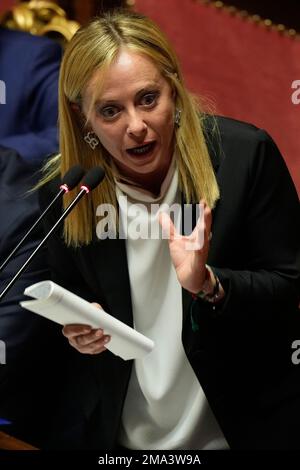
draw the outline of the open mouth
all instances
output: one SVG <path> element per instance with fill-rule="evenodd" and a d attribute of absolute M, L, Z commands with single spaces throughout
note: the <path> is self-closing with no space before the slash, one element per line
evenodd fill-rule
<path fill-rule="evenodd" d="M 127 153 L 132 156 L 142 156 L 149 155 L 153 150 L 156 144 L 156 142 L 154 141 L 143 145 L 134 147 L 126 150 Z"/>

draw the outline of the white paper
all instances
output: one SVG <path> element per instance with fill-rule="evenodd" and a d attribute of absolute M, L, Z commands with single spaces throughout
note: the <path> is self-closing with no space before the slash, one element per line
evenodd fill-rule
<path fill-rule="evenodd" d="M 49 280 L 47 280 L 31 285 L 25 289 L 24 294 L 37 299 L 20 302 L 20 306 L 62 325 L 75 324 L 80 324 L 89 325 L 94 328 L 103 328 L 104 334 L 111 335 L 111 340 L 104 346 L 111 352 L 125 360 L 140 358 L 151 352 L 154 346 L 153 341 L 117 319 L 66 289 Z"/>

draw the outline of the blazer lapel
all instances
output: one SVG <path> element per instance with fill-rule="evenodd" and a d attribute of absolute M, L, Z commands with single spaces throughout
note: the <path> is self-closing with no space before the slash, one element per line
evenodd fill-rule
<path fill-rule="evenodd" d="M 128 325 L 133 327 L 133 320 L 131 299 L 129 275 L 128 270 L 125 240 L 121 239 L 107 239 L 94 241 L 89 247 L 89 258 L 93 273 L 104 296 L 107 306 L 108 312 Z"/>

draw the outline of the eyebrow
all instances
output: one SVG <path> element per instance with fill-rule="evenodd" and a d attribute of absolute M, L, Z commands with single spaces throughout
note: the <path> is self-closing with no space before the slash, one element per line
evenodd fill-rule
<path fill-rule="evenodd" d="M 135 99 L 139 97 L 146 92 L 148 92 L 152 90 L 154 88 L 159 88 L 159 86 L 158 82 L 149 82 L 149 84 L 145 86 L 141 89 L 137 91 L 135 95 Z M 106 99 L 105 96 L 103 98 L 99 98 L 96 100 L 95 101 L 95 105 L 104 104 L 114 104 L 119 102 L 121 100 L 107 98 Z"/>

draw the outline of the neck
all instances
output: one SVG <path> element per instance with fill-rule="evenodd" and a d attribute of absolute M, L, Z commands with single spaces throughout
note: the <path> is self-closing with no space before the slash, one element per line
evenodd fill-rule
<path fill-rule="evenodd" d="M 157 173 L 150 175 L 139 175 L 139 179 L 135 180 L 137 184 L 145 190 L 150 192 L 153 196 L 158 196 L 160 192 L 162 184 L 167 174 L 169 167 L 169 166 L 158 172 Z"/>
<path fill-rule="evenodd" d="M 116 165 L 120 174 L 120 181 L 123 182 L 138 186 L 143 189 L 149 192 L 156 197 L 160 194 L 161 186 L 169 170 L 172 159 L 172 153 L 170 157 L 166 162 L 166 164 L 157 170 L 151 173 L 143 174 L 135 173 L 137 174 L 131 174 L 133 173 L 128 174 L 125 169 L 120 167 L 120 165 Z M 130 180 L 122 180 L 122 176 Z"/>

